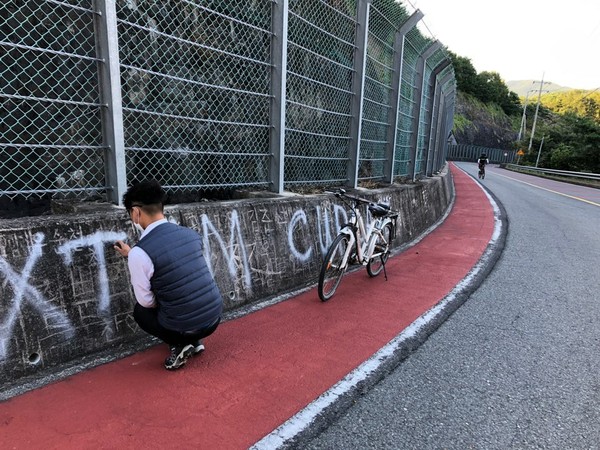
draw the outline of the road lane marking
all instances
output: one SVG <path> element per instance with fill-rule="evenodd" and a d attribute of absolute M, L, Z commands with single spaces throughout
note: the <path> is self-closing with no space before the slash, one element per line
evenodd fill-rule
<path fill-rule="evenodd" d="M 530 183 L 514 178 L 494 172 L 494 174 L 515 181 L 534 187 L 540 189 L 553 193 L 584 202 L 596 206 L 600 206 L 600 204 L 589 200 L 574 196 L 556 191 L 546 188 Z"/>

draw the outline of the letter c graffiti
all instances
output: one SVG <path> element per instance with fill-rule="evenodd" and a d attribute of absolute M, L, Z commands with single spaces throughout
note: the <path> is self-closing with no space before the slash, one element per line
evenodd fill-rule
<path fill-rule="evenodd" d="M 288 227 L 288 242 L 290 250 L 294 257 L 303 262 L 309 260 L 312 254 L 312 247 L 310 247 L 303 253 L 296 248 L 293 237 L 294 231 L 297 223 L 301 222 L 304 226 L 308 224 L 306 214 L 303 210 L 299 210 L 294 213 Z"/>

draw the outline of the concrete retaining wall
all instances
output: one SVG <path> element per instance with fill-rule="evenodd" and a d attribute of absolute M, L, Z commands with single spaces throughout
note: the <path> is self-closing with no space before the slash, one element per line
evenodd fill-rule
<path fill-rule="evenodd" d="M 134 233 L 123 209 L 101 204 L 102 211 L 2 221 L 0 232 L 0 387 L 13 386 L 23 380 L 41 377 L 83 360 L 91 361 L 111 349 L 132 347 L 148 337 L 139 330 L 130 314 L 135 301 L 129 282 L 127 264 L 111 247 L 118 238 L 135 244 Z M 322 256 L 346 217 L 346 208 L 333 195 L 314 195 L 179 205 L 166 208 L 169 220 L 194 228 L 202 234 L 207 258 L 223 295 L 227 310 L 316 283 Z M 401 211 L 395 247 L 415 238 L 440 218 L 451 202 L 453 187 L 450 175 L 445 170 L 441 175 L 412 185 L 404 185 L 378 190 L 360 190 L 360 196 L 375 200 L 389 200 L 393 208 Z"/>

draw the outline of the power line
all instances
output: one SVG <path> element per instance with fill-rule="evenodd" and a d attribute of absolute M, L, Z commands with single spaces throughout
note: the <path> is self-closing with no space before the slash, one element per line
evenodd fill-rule
<path fill-rule="evenodd" d="M 584 96 L 579 100 L 581 101 L 591 94 L 599 89 L 600 89 L 600 87 L 598 87 L 593 90 L 589 92 Z"/>

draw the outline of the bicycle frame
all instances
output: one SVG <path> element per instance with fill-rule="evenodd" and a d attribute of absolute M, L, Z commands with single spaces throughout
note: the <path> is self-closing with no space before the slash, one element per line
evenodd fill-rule
<path fill-rule="evenodd" d="M 377 240 L 372 238 L 373 236 L 380 237 L 384 242 L 386 238 L 382 232 L 382 231 L 388 223 L 392 223 L 392 229 L 395 235 L 396 225 L 396 221 L 391 219 L 393 218 L 388 216 L 389 217 L 376 218 L 372 221 L 371 226 L 372 226 L 371 230 L 367 235 L 371 237 L 364 245 L 369 245 L 365 255 L 366 257 L 363 265 L 367 264 L 369 260 L 377 256 L 379 256 L 384 252 L 374 253 L 375 249 L 376 241 Z"/>
<path fill-rule="evenodd" d="M 342 260 L 342 268 L 346 269 L 353 250 L 356 248 L 356 254 L 358 262 L 364 266 L 366 266 L 371 258 L 379 255 L 373 253 L 376 239 L 370 239 L 374 232 L 383 239 L 384 237 L 381 231 L 388 222 L 392 222 L 395 230 L 395 224 L 390 217 L 374 218 L 369 224 L 369 228 L 367 229 L 362 215 L 358 206 L 359 200 L 352 198 L 353 202 L 350 206 L 351 215 L 348 223 L 340 229 L 339 234 L 344 234 L 348 236 L 348 245 Z"/>
<path fill-rule="evenodd" d="M 349 222 L 340 229 L 339 234 L 346 234 L 348 237 L 348 245 L 342 260 L 342 267 L 344 270 L 347 268 L 349 259 L 352 252 L 355 248 L 358 261 L 362 263 L 363 261 L 364 250 L 362 245 L 357 245 L 357 241 L 360 244 L 360 240 L 361 236 L 366 236 L 365 226 L 360 212 L 357 208 L 353 207 L 351 208 L 352 214 Z"/>

